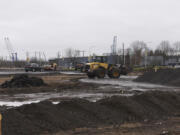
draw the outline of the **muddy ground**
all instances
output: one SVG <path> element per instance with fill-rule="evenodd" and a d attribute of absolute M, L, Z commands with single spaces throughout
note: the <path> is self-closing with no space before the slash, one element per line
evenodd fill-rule
<path fill-rule="evenodd" d="M 77 128 L 73 130 L 65 131 L 61 131 L 57 133 L 51 134 L 52 135 L 179 135 L 180 133 L 180 117 L 172 117 L 165 120 L 159 120 L 148 122 L 131 122 L 125 123 L 121 125 L 117 126 L 118 125 L 113 126 L 109 126 L 89 128 Z M 44 133 L 41 135 L 51 135 L 48 133 Z"/>
<path fill-rule="evenodd" d="M 96 102 L 90 102 L 86 100 L 82 99 L 72 99 L 68 101 L 62 101 L 58 104 L 53 104 L 49 101 L 45 101 L 28 105 L 20 106 L 22 107 L 8 109 L 1 112 L 3 116 L 3 121 L 2 119 L 3 127 L 3 135 L 17 135 L 21 134 L 26 135 L 36 135 L 41 134 L 45 132 L 50 134 L 55 133 L 61 131 L 66 131 L 78 128 L 90 128 L 104 126 L 119 126 L 126 122 L 141 122 L 159 120 L 163 120 L 169 117 L 180 117 L 180 93 L 164 92 L 147 92 L 142 94 L 128 97 L 120 96 L 122 97 L 117 96 L 103 99 Z"/>
<path fill-rule="evenodd" d="M 57 91 L 61 91 L 61 90 L 74 88 L 74 84 L 78 89 L 80 82 L 79 84 L 78 79 L 80 79 L 85 77 L 87 76 L 81 75 L 52 75 L 48 76 L 48 75 L 46 76 L 38 76 L 36 77 L 42 78 L 47 85 L 46 86 L 36 87 L 30 87 L 12 88 L 0 88 L 0 94 L 22 94 L 33 93 L 48 92 L 52 92 L 55 88 Z M 0 77 L 0 84 L 2 84 L 6 81 L 12 80 L 13 76 L 10 77 Z M 83 85 L 86 86 L 86 84 Z"/>
<path fill-rule="evenodd" d="M 36 87 L 14 88 L 0 88 L 0 105 L 13 106 L 20 106 L 24 104 L 35 103 L 46 100 L 52 101 L 57 103 L 58 102 L 63 100 L 67 100 L 75 98 L 81 98 L 94 102 L 103 98 L 114 96 L 131 96 L 135 94 L 139 94 L 143 93 L 147 91 L 180 91 L 179 87 L 172 87 L 167 86 L 150 84 L 146 83 L 140 83 L 132 81 L 138 76 L 123 76 L 122 75 L 120 79 L 111 79 L 107 78 L 103 79 L 89 79 L 84 75 L 80 74 L 82 75 L 75 74 L 77 75 L 71 75 L 68 74 L 64 75 L 42 76 L 38 77 L 42 78 L 47 85 L 46 86 Z M 12 78 L 0 78 L 0 82 L 4 82 L 6 80 L 4 79 L 8 80 Z"/>
<path fill-rule="evenodd" d="M 123 134 L 128 135 L 159 135 L 163 133 L 175 135 L 180 134 L 180 88 L 178 87 L 135 82 L 133 80 L 137 78 L 137 76 L 123 76 L 119 79 L 111 79 L 107 78 L 103 79 L 88 79 L 84 74 L 60 74 L 62 75 L 40 76 L 47 85 L 39 87 L 17 88 L 0 88 L 0 111 L 3 115 L 3 135 L 65 135 L 78 134 L 83 135 L 90 134 L 101 135 L 106 134 L 119 135 Z M 0 77 L 0 83 L 2 83 L 6 80 L 10 80 L 12 77 Z"/>

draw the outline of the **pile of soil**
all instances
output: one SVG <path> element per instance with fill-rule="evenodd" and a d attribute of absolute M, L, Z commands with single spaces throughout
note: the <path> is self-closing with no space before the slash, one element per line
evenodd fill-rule
<path fill-rule="evenodd" d="M 180 69 L 161 69 L 156 72 L 153 70 L 146 72 L 142 75 L 140 76 L 136 79 L 133 81 L 140 82 L 145 82 L 159 84 L 167 85 L 176 86 L 180 86 Z"/>
<path fill-rule="evenodd" d="M 69 101 L 63 101 L 59 104 L 55 105 L 48 101 L 41 102 L 36 104 L 25 105 L 17 108 L 12 108 L 1 112 L 3 116 L 2 125 L 2 135 L 37 135 L 41 134 L 45 132 L 52 133 L 57 132 L 61 130 L 68 130 L 76 128 L 87 127 L 91 127 L 111 125 L 118 125 L 128 121 L 133 121 L 155 120 L 165 118 L 168 116 L 172 116 L 180 114 L 180 93 L 160 92 L 148 92 L 141 95 L 137 95 L 130 97 L 116 97 L 106 98 L 101 100 L 97 102 L 90 102 L 83 99 L 73 99 Z"/>
<path fill-rule="evenodd" d="M 16 75 L 9 81 L 4 82 L 1 86 L 3 88 L 15 88 L 26 87 L 37 86 L 41 86 L 45 85 L 44 81 L 40 78 L 34 77 L 30 77 L 27 75 L 24 74 L 20 75 Z"/>

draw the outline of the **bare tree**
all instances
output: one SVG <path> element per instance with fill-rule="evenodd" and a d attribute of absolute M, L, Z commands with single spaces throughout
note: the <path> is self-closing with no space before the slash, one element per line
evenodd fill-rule
<path fill-rule="evenodd" d="M 175 55 L 180 55 L 180 41 L 178 41 L 173 44 L 173 48 Z"/>
<path fill-rule="evenodd" d="M 144 49 L 148 49 L 148 48 L 145 42 L 143 41 L 133 41 L 135 42 L 131 43 L 131 47 L 133 51 L 134 53 L 135 51 L 135 53 L 140 51 L 141 53 L 143 50 Z"/>
<path fill-rule="evenodd" d="M 148 52 L 148 56 L 154 56 L 154 51 L 149 49 Z"/>
<path fill-rule="evenodd" d="M 130 47 L 133 53 L 133 55 L 132 62 L 130 63 L 137 65 L 139 65 L 141 63 L 142 57 L 146 52 L 148 49 L 148 48 L 145 42 L 141 41 L 134 41 L 133 44 L 132 42 Z"/>
<path fill-rule="evenodd" d="M 161 54 L 165 56 L 170 55 L 172 55 L 173 51 L 173 49 L 172 49 L 170 44 L 169 41 L 162 41 L 159 45 L 156 50 L 159 50 L 157 51 L 161 52 Z"/>
<path fill-rule="evenodd" d="M 154 56 L 163 56 L 165 54 L 161 53 L 163 52 L 157 49 L 154 51 Z"/>

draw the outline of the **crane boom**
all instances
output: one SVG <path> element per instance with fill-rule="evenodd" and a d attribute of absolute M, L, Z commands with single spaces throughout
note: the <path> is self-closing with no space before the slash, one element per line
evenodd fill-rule
<path fill-rule="evenodd" d="M 7 49 L 9 54 L 10 60 L 15 61 L 17 61 L 17 54 L 14 50 L 10 41 L 9 37 L 5 37 L 4 39 L 6 46 Z"/>

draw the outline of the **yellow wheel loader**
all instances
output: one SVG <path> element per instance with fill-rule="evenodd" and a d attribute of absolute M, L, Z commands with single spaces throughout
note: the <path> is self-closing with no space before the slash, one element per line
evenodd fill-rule
<path fill-rule="evenodd" d="M 88 77 L 91 78 L 97 77 L 99 78 L 103 78 L 107 75 L 111 78 L 119 78 L 121 74 L 126 75 L 127 73 L 127 71 L 125 67 L 120 65 L 110 64 L 109 65 L 103 56 L 98 56 L 91 62 L 86 64 L 85 67 L 85 72 L 86 72 Z"/>

